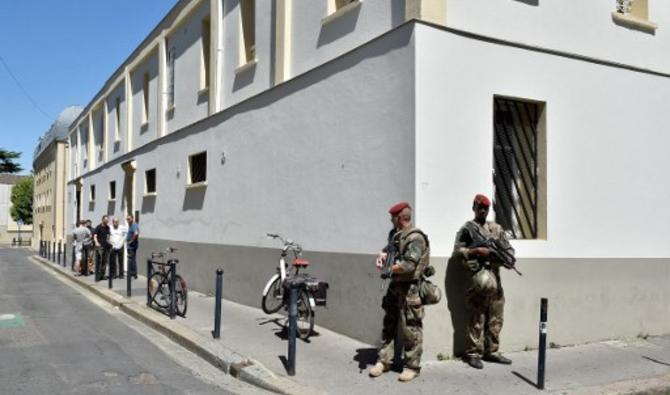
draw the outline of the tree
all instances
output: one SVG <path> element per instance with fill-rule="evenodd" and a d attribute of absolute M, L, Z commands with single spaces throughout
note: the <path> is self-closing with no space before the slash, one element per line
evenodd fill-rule
<path fill-rule="evenodd" d="M 17 173 L 23 170 L 19 164 L 14 161 L 18 159 L 22 156 L 20 152 L 10 151 L 0 148 L 0 173 Z"/>
<path fill-rule="evenodd" d="M 12 206 L 10 212 L 10 214 L 15 221 L 21 220 L 25 224 L 32 224 L 33 220 L 33 175 L 22 179 L 14 185 L 11 194 L 11 200 Z"/>

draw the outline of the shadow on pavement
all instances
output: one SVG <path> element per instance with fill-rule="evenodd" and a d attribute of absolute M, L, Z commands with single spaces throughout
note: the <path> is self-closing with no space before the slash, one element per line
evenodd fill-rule
<path fill-rule="evenodd" d="M 670 363 L 658 360 L 650 357 L 644 356 L 642 356 L 642 358 L 653 362 L 659 364 L 667 366 L 670 366 Z"/>
<path fill-rule="evenodd" d="M 378 350 L 375 348 L 361 348 L 356 350 L 356 354 L 353 358 L 354 361 L 358 362 L 358 367 L 360 372 L 367 369 L 368 366 L 372 366 L 377 362 L 378 356 Z"/>
<path fill-rule="evenodd" d="M 512 371 L 512 374 L 516 376 L 530 385 L 535 388 L 537 388 L 537 384 L 532 381 L 518 372 L 514 371 Z"/>

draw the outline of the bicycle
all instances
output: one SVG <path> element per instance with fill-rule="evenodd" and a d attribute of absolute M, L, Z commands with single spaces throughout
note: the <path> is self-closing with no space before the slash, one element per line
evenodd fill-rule
<path fill-rule="evenodd" d="M 285 292 L 285 283 L 287 279 L 293 277 L 304 276 L 306 286 L 301 288 L 298 297 L 297 305 L 298 315 L 298 335 L 303 340 L 307 340 L 313 332 L 315 313 L 314 309 L 316 305 L 325 305 L 325 295 L 328 284 L 320 282 L 314 278 L 300 273 L 300 270 L 309 266 L 310 261 L 300 258 L 303 249 L 299 244 L 275 234 L 267 234 L 269 238 L 278 239 L 283 243 L 277 273 L 272 276 L 264 287 L 262 294 L 262 310 L 268 314 L 273 314 L 283 308 L 288 309 L 288 292 Z M 293 272 L 289 272 L 286 257 L 292 255 Z"/>
<path fill-rule="evenodd" d="M 171 263 L 178 263 L 177 259 L 171 258 L 166 260 L 167 255 L 172 254 L 178 250 L 173 247 L 169 247 L 163 252 L 151 252 L 152 265 L 156 264 L 161 269 L 154 271 L 148 280 L 148 284 L 150 300 L 150 305 L 154 303 L 160 308 L 164 310 L 169 310 L 171 301 L 171 296 L 170 277 L 172 273 L 172 269 L 167 269 Z M 188 305 L 188 295 L 186 282 L 179 274 L 175 274 L 175 311 L 177 315 L 185 317 Z"/>

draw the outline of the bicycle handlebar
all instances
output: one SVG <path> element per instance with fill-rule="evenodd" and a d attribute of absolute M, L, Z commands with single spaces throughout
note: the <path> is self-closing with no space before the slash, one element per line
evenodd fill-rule
<path fill-rule="evenodd" d="M 293 250 L 300 254 L 302 253 L 302 247 L 297 243 L 289 239 L 285 239 L 281 237 L 281 236 L 277 234 L 267 233 L 267 237 L 275 239 L 279 239 L 284 244 L 283 249 L 284 251 Z"/>

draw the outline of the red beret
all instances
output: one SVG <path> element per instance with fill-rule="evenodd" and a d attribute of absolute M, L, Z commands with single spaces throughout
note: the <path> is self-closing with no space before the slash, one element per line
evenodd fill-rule
<path fill-rule="evenodd" d="M 489 207 L 491 206 L 491 202 L 489 199 L 489 198 L 482 194 L 477 194 L 474 199 L 473 204 L 478 205 L 483 205 L 487 207 Z"/>
<path fill-rule="evenodd" d="M 411 210 L 411 206 L 406 202 L 401 202 L 396 204 L 389 209 L 389 213 L 393 216 L 395 216 L 399 214 L 402 210 L 406 208 L 410 208 Z"/>

